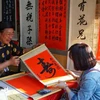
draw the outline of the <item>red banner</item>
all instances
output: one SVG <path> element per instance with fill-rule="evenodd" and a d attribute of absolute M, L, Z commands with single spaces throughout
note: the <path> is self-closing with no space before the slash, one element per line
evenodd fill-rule
<path fill-rule="evenodd" d="M 61 50 L 66 50 L 66 39 L 67 41 L 66 35 L 67 21 L 66 23 L 67 15 L 68 11 L 67 6 L 68 3 L 67 0 L 39 0 L 39 43 L 45 43 L 48 48 L 51 48 Z"/>
<path fill-rule="evenodd" d="M 98 43 L 97 54 L 96 56 L 97 60 L 100 60 L 100 22 L 99 25 L 99 32 L 98 37 L 99 35 L 98 39 Z"/>

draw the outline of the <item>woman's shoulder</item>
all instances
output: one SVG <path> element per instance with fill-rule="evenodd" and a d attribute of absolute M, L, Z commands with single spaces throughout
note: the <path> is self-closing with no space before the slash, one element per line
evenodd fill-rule
<path fill-rule="evenodd" d="M 86 73 L 88 74 L 83 75 L 85 76 L 85 79 L 94 79 L 96 80 L 100 79 L 100 69 L 96 69 L 94 68 L 90 70 Z M 99 65 L 99 67 L 100 67 L 100 66 Z"/>

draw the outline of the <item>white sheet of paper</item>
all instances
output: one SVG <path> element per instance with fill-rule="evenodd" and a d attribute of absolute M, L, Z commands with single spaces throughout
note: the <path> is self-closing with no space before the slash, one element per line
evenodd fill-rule
<path fill-rule="evenodd" d="M 16 90 L 17 89 L 12 87 L 6 83 L 2 81 L 0 81 L 0 86 L 4 88 L 5 89 L 1 89 L 0 92 L 0 100 L 27 100 L 25 99 L 29 97 L 28 96 Z"/>
<path fill-rule="evenodd" d="M 0 91 L 0 100 L 8 100 L 7 97 L 6 93 L 4 91 Z"/>

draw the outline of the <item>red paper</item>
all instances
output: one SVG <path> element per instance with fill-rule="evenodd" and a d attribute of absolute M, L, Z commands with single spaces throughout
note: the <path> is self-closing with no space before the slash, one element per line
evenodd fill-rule
<path fill-rule="evenodd" d="M 68 15 L 67 16 L 68 12 L 67 6 L 68 4 L 68 0 L 39 0 L 39 43 L 45 43 L 48 48 L 52 48 L 60 50 L 66 50 L 67 35 L 66 34 L 67 24 L 66 20 Z"/>
<path fill-rule="evenodd" d="M 42 52 L 37 55 L 30 58 L 26 60 L 25 61 L 25 62 L 31 71 L 37 76 L 39 76 L 37 77 L 41 80 L 52 78 L 59 77 L 66 75 L 66 73 L 64 69 L 63 70 L 62 65 L 61 67 L 59 63 L 58 65 L 58 62 L 49 54 L 47 50 L 46 50 Z"/>
<path fill-rule="evenodd" d="M 31 96 L 31 95 L 35 94 L 38 90 L 45 88 L 43 87 L 45 86 L 36 79 L 28 75 L 24 75 L 26 76 L 23 76 L 16 78 L 6 81 L 8 83 L 13 86 L 21 92 L 22 92 Z"/>

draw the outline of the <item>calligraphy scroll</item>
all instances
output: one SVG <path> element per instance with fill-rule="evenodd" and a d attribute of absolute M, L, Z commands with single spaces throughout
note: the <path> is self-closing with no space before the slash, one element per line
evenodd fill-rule
<path fill-rule="evenodd" d="M 95 12 L 96 6 L 96 0 L 70 0 L 70 14 L 69 29 L 69 42 L 68 47 L 69 47 L 73 44 L 77 42 L 83 42 L 89 45 L 93 48 L 93 41 L 94 25 Z M 68 58 L 67 68 L 71 70 L 75 70 L 74 69 L 71 64 L 70 60 Z"/>
<path fill-rule="evenodd" d="M 25 65 L 34 76 L 41 82 L 45 85 L 51 85 L 53 83 L 57 82 L 59 80 L 71 80 L 74 78 L 70 75 L 68 75 L 68 74 L 58 61 L 57 61 L 47 48 L 44 44 L 40 46 L 25 54 L 20 57 L 23 62 Z"/>
<path fill-rule="evenodd" d="M 68 6 L 68 0 L 39 0 L 39 37 L 38 39 L 40 43 L 45 43 L 48 48 L 51 48 L 61 50 L 66 50 L 67 34 L 66 35 L 67 28 L 67 24 L 68 8 L 67 10 Z"/>
<path fill-rule="evenodd" d="M 24 47 L 32 47 L 35 43 L 36 45 L 36 22 L 35 15 L 36 17 L 35 13 L 35 9 L 36 5 L 35 4 L 35 0 L 21 0 L 19 1 L 20 5 L 20 45 Z"/>
<path fill-rule="evenodd" d="M 93 47 L 93 43 L 92 39 L 93 40 L 94 24 L 95 14 L 96 4 L 96 0 L 74 0 L 76 1 L 70 0 L 70 20 L 69 24 L 70 22 L 69 33 L 69 45 L 70 47 L 73 43 L 80 42 L 84 42 L 88 44 L 92 47 Z"/>
<path fill-rule="evenodd" d="M 15 25 L 15 0 L 2 0 L 2 20 L 5 21 L 9 21 L 14 22 Z"/>
<path fill-rule="evenodd" d="M 2 21 L 6 21 L 9 22 L 9 21 L 13 23 L 15 29 L 15 33 L 13 39 L 13 40 L 17 41 L 18 40 L 17 31 L 17 24 L 16 20 L 17 22 L 16 17 L 16 0 L 2 0 L 0 1 L 2 5 L 2 6 L 0 6 L 1 7 L 2 7 L 2 15 L 1 13 L 2 17 Z"/>

